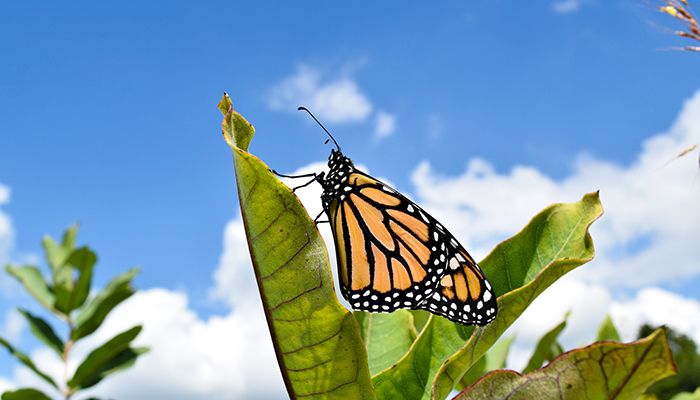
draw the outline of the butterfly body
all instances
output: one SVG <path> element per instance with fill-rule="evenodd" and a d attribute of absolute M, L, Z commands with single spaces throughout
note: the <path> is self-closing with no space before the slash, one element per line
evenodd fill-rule
<path fill-rule="evenodd" d="M 402 308 L 426 310 L 464 324 L 484 325 L 493 320 L 497 312 L 496 297 L 479 266 L 455 238 L 436 220 L 416 204 L 386 184 L 356 169 L 351 160 L 338 150 L 332 150 L 328 163 L 328 175 L 320 174 L 315 179 L 324 187 L 321 199 L 332 229 L 335 242 L 341 292 L 353 309 L 374 312 L 390 312 Z"/>

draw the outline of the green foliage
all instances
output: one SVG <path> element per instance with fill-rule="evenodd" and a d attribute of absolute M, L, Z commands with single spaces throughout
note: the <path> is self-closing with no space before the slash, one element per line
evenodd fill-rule
<path fill-rule="evenodd" d="M 569 314 L 568 312 L 565 316 L 563 321 L 542 336 L 538 342 L 532 355 L 527 365 L 522 372 L 527 373 L 539 368 L 547 361 L 550 361 L 563 352 L 562 347 L 558 344 L 557 339 L 566 326 L 566 325 Z"/>
<path fill-rule="evenodd" d="M 14 391 L 10 391 L 3 393 L 1 399 L 4 400 L 51 400 L 51 398 L 42 392 L 38 390 L 31 388 L 25 388 Z"/>
<path fill-rule="evenodd" d="M 611 315 L 607 315 L 599 327 L 598 332 L 596 337 L 596 341 L 615 341 L 619 342 L 621 339 L 616 327 L 614 325 L 610 316 Z"/>
<path fill-rule="evenodd" d="M 678 393 L 671 398 L 671 400 L 700 400 L 700 387 L 693 392 L 692 393 L 688 392 L 682 392 Z"/>
<path fill-rule="evenodd" d="M 383 314 L 355 311 L 354 314 L 360 325 L 361 335 L 369 356 L 368 362 L 371 376 L 393 365 L 406 353 L 416 337 L 416 330 L 412 314 L 407 310 L 398 310 L 389 314 Z"/>
<path fill-rule="evenodd" d="M 699 393 L 695 390 L 700 387 L 700 355 L 698 352 L 697 344 L 689 337 L 683 334 L 677 332 L 671 328 L 665 327 L 673 356 L 678 372 L 677 374 L 656 383 L 647 390 L 647 393 L 656 395 L 660 399 L 664 400 L 673 398 L 675 399 L 674 395 L 686 392 L 688 396 L 692 396 L 691 392 Z M 647 324 L 640 328 L 638 336 L 641 337 L 648 335 L 654 328 Z"/>
<path fill-rule="evenodd" d="M 484 373 L 504 366 L 511 339 L 497 343 L 501 335 L 525 310 L 538 295 L 565 274 L 592 259 L 595 251 L 587 228 L 603 213 L 597 193 L 587 194 L 577 203 L 552 205 L 536 215 L 521 232 L 497 246 L 480 264 L 498 295 L 499 313 L 495 321 L 484 327 L 465 326 L 422 311 L 403 311 L 387 314 L 350 313 L 339 304 L 333 286 L 327 251 L 315 225 L 291 190 L 277 179 L 263 162 L 246 151 L 254 133 L 251 125 L 235 111 L 227 94 L 218 105 L 224 116 L 222 126 L 224 138 L 233 151 L 240 206 L 257 281 L 280 368 L 290 397 L 310 399 L 445 399 L 454 388 L 471 383 Z M 555 340 L 563 325 L 543 341 L 542 350 L 533 363 L 534 368 L 560 351 Z M 666 338 L 658 334 L 647 341 L 629 345 L 634 354 L 643 345 L 662 355 Z M 568 358 L 558 358 L 557 368 L 549 369 L 563 376 L 567 367 L 583 360 L 588 353 L 582 352 Z M 614 376 L 631 376 L 633 368 L 647 368 L 645 360 L 629 356 L 635 363 L 618 365 Z M 669 371 L 667 363 L 652 364 L 658 377 Z M 592 374 L 598 386 L 604 385 L 601 374 Z M 624 351 L 625 345 L 607 343 L 600 346 L 619 346 Z M 610 347 L 595 347 L 604 355 Z M 544 374 L 539 369 L 531 374 Z"/>
<path fill-rule="evenodd" d="M 97 255 L 87 247 L 75 248 L 78 227 L 74 225 L 66 230 L 60 244 L 47 235 L 42 241 L 51 278 L 47 282 L 37 266 L 7 266 L 7 272 L 12 276 L 45 308 L 56 317 L 67 324 L 69 334 L 65 340 L 61 339 L 49 322 L 42 317 L 19 307 L 18 312 L 25 318 L 33 335 L 59 356 L 67 366 L 72 347 L 80 340 L 98 329 L 106 317 L 115 307 L 135 293 L 131 284 L 138 271 L 133 269 L 113 279 L 105 288 L 89 299 L 94 267 L 97 261 Z M 80 390 L 93 386 L 112 373 L 131 367 L 139 356 L 149 349 L 131 347 L 132 342 L 141 330 L 141 326 L 136 326 L 118 335 L 89 354 L 78 366 L 73 376 L 60 384 L 34 364 L 28 356 L 15 348 L 6 339 L 0 338 L 0 345 L 20 362 L 53 387 L 61 391 L 65 399 L 69 399 Z M 8 391 L 2 395 L 2 400 L 49 399 L 48 395 L 31 388 L 23 388 L 15 391 Z"/>
<path fill-rule="evenodd" d="M 501 370 L 490 373 L 458 395 L 454 400 L 487 399 L 551 399 L 555 398 L 570 399 L 637 399 L 650 384 L 657 380 L 674 373 L 672 357 L 663 330 L 657 330 L 644 339 L 628 344 L 609 342 L 599 342 L 584 348 L 565 353 L 544 368 L 522 375 L 514 371 Z"/>
<path fill-rule="evenodd" d="M 489 372 L 499 369 L 505 368 L 508 354 L 515 337 L 509 337 L 498 341 L 495 345 L 490 348 L 483 357 L 478 360 L 468 371 L 461 380 L 458 386 L 460 390 L 467 387 L 476 381 L 482 376 Z"/>

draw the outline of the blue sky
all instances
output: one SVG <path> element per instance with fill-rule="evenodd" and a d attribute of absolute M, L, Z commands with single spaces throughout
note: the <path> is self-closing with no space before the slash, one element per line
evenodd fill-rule
<path fill-rule="evenodd" d="M 8 257 L 17 261 L 40 254 L 40 238 L 45 232 L 57 236 L 69 223 L 81 222 L 81 241 L 96 249 L 100 257 L 96 278 L 98 285 L 131 265 L 143 266 L 138 287 L 166 289 L 187 295 L 190 309 L 201 318 L 228 313 L 231 304 L 210 297 L 223 252 L 222 237 L 227 223 L 238 215 L 231 155 L 220 135 L 220 114 L 215 107 L 224 89 L 232 95 L 234 106 L 258 128 L 251 150 L 275 168 L 288 172 L 326 158 L 329 149 L 319 128 L 293 109 L 324 89 L 344 87 L 350 95 L 344 115 L 335 110 L 319 113 L 349 156 L 400 188 L 430 203 L 415 180 L 416 167 L 427 160 L 434 175 L 456 179 L 473 159 L 486 160 L 496 176 L 507 175 L 517 166 L 530 166 L 557 183 L 577 174 L 577 160 L 586 155 L 625 168 L 635 163 L 647 138 L 668 130 L 686 101 L 700 88 L 699 56 L 669 49 L 682 43 L 668 31 L 675 21 L 656 13 L 654 1 L 564 0 L 565 7 L 549 1 L 442 2 L 434 4 L 385 2 L 347 8 L 321 1 L 301 3 L 245 2 L 204 2 L 60 3 L 17 2 L 0 4 L 0 183 L 12 193 L 1 211 L 11 219 L 14 243 Z M 699 301 L 697 270 L 654 285 Z M 0 322 L 18 296 L 10 291 L 0 295 Z M 381 138 L 376 133 L 375 120 L 382 114 L 394 121 Z M 644 239 L 632 238 L 624 244 L 637 248 L 653 238 L 655 230 Z M 294 79 L 312 81 L 306 93 L 294 84 Z M 633 297 L 641 284 L 623 290 Z M 12 370 L 2 361 L 0 376 Z M 469 195 L 489 198 L 490 193 L 474 192 Z M 514 187 L 512 197 L 522 196 Z M 503 236 L 507 229 L 493 231 Z"/>

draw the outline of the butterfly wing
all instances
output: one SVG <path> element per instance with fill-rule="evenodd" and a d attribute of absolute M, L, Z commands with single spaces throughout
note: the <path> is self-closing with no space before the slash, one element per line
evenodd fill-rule
<path fill-rule="evenodd" d="M 497 312 L 497 302 L 491 286 L 475 261 L 461 246 L 454 238 L 450 237 L 447 246 L 448 250 L 447 265 L 446 271 L 440 280 L 437 288 L 419 307 L 436 314 L 441 315 L 451 320 L 465 324 L 485 325 L 494 320 Z"/>
<path fill-rule="evenodd" d="M 388 312 L 401 308 L 424 309 L 460 323 L 484 325 L 495 318 L 497 308 L 495 296 L 490 285 L 474 260 L 447 230 L 431 216 L 410 200 L 382 182 L 358 171 L 353 171 L 339 196 L 332 201 L 329 208 L 329 220 L 333 229 L 342 293 L 354 309 L 377 312 Z"/>
<path fill-rule="evenodd" d="M 440 248 L 439 237 L 432 234 L 432 228 L 427 219 L 421 218 L 420 209 L 407 198 L 381 182 L 365 174 L 355 171 L 348 178 L 347 185 L 339 196 L 330 203 L 329 218 L 334 234 L 342 294 L 355 310 L 388 312 L 401 308 L 418 308 L 420 303 L 434 292 L 443 268 L 440 253 L 435 250 Z"/>

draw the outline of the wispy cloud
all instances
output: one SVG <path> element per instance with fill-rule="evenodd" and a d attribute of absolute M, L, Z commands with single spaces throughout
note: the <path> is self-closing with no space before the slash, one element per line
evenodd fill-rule
<path fill-rule="evenodd" d="M 380 109 L 375 116 L 375 136 L 378 138 L 383 138 L 391 135 L 395 132 L 396 128 L 396 115 L 388 113 Z"/>
<path fill-rule="evenodd" d="M 293 74 L 285 78 L 270 90 L 268 98 L 268 105 L 274 110 L 295 112 L 298 106 L 303 105 L 309 108 L 320 118 L 325 121 L 339 123 L 361 122 L 366 120 L 372 112 L 373 106 L 370 100 L 360 89 L 356 82 L 348 76 L 338 76 L 332 77 L 326 76 L 318 69 L 308 65 L 300 65 Z"/>
<path fill-rule="evenodd" d="M 15 236 L 11 218 L 2 210 L 2 206 L 6 205 L 10 200 L 10 188 L 1 184 L 0 185 L 0 266 L 3 266 L 10 261 L 10 254 L 13 249 Z M 5 277 L 7 274 L 0 274 L 0 289 L 5 285 L 7 281 Z"/>
<path fill-rule="evenodd" d="M 23 318 L 16 310 L 12 309 L 7 312 L 5 318 L 5 322 L 0 328 L 0 336 L 13 343 L 16 344 L 21 341 L 23 331 L 25 326 L 25 322 Z"/>
<path fill-rule="evenodd" d="M 581 0 L 562 0 L 552 3 L 552 8 L 554 12 L 561 14 L 567 14 L 575 12 L 579 10 L 582 4 Z"/>
<path fill-rule="evenodd" d="M 429 137 L 434 140 L 440 138 L 444 131 L 444 122 L 442 118 L 438 114 L 432 113 L 427 116 L 427 132 Z"/>

